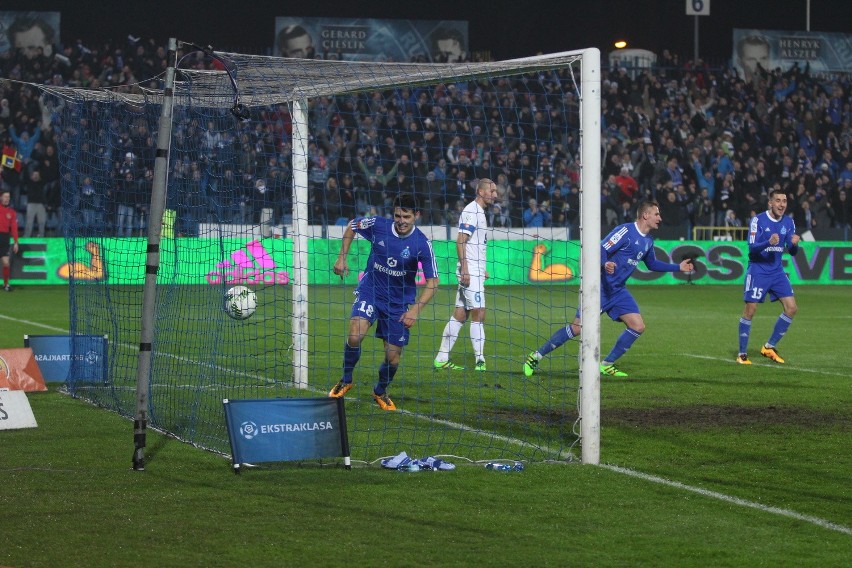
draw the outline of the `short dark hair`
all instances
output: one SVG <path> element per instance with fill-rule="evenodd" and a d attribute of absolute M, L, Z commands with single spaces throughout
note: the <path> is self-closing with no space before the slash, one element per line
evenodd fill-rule
<path fill-rule="evenodd" d="M 46 43 L 51 45 L 54 43 L 56 32 L 51 25 L 40 16 L 29 13 L 18 16 L 7 29 L 7 36 L 13 43 L 16 34 L 27 31 L 37 26 L 43 32 Z"/>
<path fill-rule="evenodd" d="M 402 193 L 397 195 L 393 203 L 394 208 L 398 208 L 415 212 L 420 211 L 416 197 L 410 193 Z"/>
<path fill-rule="evenodd" d="M 465 47 L 465 39 L 461 31 L 455 28 L 445 27 L 440 27 L 431 34 L 431 38 L 434 52 L 438 50 L 438 41 L 451 40 L 458 42 L 460 46 Z"/>
<path fill-rule="evenodd" d="M 780 194 L 786 196 L 787 194 L 786 190 L 779 187 L 772 187 L 769 192 L 769 199 L 772 199 L 776 194 Z"/>
<path fill-rule="evenodd" d="M 311 45 L 313 42 L 313 38 L 307 30 L 302 25 L 296 24 L 285 27 L 279 31 L 276 40 L 276 44 L 279 54 L 286 55 L 288 42 L 292 39 L 307 36 L 311 39 Z M 308 58 L 312 58 L 316 49 L 312 45 L 306 54 Z"/>
<path fill-rule="evenodd" d="M 659 204 L 656 201 L 651 200 L 645 201 L 639 204 L 637 208 L 636 216 L 640 217 L 646 212 L 650 210 L 655 207 L 659 208 Z"/>

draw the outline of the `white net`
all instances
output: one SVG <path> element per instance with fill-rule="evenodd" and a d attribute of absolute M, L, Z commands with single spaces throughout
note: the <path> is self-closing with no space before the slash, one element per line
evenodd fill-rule
<path fill-rule="evenodd" d="M 422 206 L 420 228 L 432 241 L 442 288 L 417 322 L 390 391 L 399 411 L 382 412 L 370 397 L 384 354 L 380 340 L 367 337 L 346 399 L 352 457 L 369 461 L 392 454 L 457 455 L 472 459 L 569 459 L 577 437 L 577 362 L 572 348 L 548 360 L 531 379 L 520 371 L 525 357 L 559 326 L 572 319 L 579 303 L 581 111 L 580 72 L 582 53 L 557 54 L 504 62 L 441 65 L 300 60 L 210 52 L 220 70 L 179 69 L 172 93 L 149 87 L 130 93 L 54 88 L 46 93 L 56 99 L 66 216 L 69 255 L 90 266 L 95 251 L 107 268 L 100 278 L 72 278 L 72 326 L 76 333 L 107 333 L 112 339 L 109 384 L 71 384 L 74 393 L 130 416 L 134 414 L 140 312 L 142 308 L 147 223 L 161 104 L 173 94 L 167 192 L 161 244 L 148 405 L 149 424 L 200 446 L 228 453 L 221 399 L 324 396 L 341 376 L 344 340 L 358 273 L 365 265 L 370 243 L 357 240 L 349 259 L 354 274 L 342 281 L 331 273 L 346 221 L 359 216 L 389 216 L 395 195 L 414 192 Z M 436 371 L 432 364 L 455 301 L 455 241 L 460 209 L 473 198 L 473 180 L 488 177 L 498 183 L 499 200 L 489 214 L 485 336 L 487 371 L 475 371 L 469 330 L 463 328 L 451 356 L 465 371 Z M 257 297 L 257 311 L 244 321 L 229 318 L 222 306 L 226 291 L 237 284 L 249 287 Z"/>

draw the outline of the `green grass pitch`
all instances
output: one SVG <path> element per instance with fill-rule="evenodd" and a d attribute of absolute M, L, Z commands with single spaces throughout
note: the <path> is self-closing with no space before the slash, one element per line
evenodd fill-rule
<path fill-rule="evenodd" d="M 222 457 L 150 432 L 146 472 L 131 472 L 132 424 L 121 417 L 59 394 L 54 383 L 48 392 L 28 395 L 40 427 L 30 430 L 0 431 L 0 507 L 4 537 L 0 552 L 0 566 L 122 566 L 144 562 L 155 566 L 407 565 L 580 565 L 731 566 L 758 565 L 841 566 L 852 554 L 852 476 L 852 393 L 849 388 L 852 366 L 846 350 L 852 316 L 845 287 L 796 287 L 800 310 L 779 349 L 788 362 L 780 366 L 760 357 L 756 348 L 768 336 L 780 309 L 777 304 L 762 305 L 753 323 L 750 368 L 734 364 L 741 295 L 737 286 L 633 286 L 648 330 L 619 364 L 632 375 L 628 380 L 602 380 L 601 467 L 534 462 L 519 474 L 500 474 L 461 462 L 454 472 L 404 474 L 368 467 L 267 466 L 235 477 Z M 515 291 L 495 294 L 487 323 L 489 368 L 487 380 L 466 372 L 451 389 L 483 396 L 522 397 L 522 356 L 547 337 L 571 303 L 512 329 L 500 325 L 514 309 Z M 23 335 L 67 331 L 67 289 L 31 287 L 0 295 L 0 348 L 22 346 Z M 439 333 L 450 312 L 451 289 L 444 289 L 414 330 L 415 341 L 403 358 L 396 401 L 401 408 L 416 410 L 429 403 L 408 388 L 430 363 Z M 576 344 L 569 344 L 544 363 L 536 397 L 557 393 L 566 414 L 576 406 Z M 312 362 L 326 372 L 329 386 L 338 370 L 346 309 L 336 300 L 312 343 Z M 356 381 L 369 385 L 377 362 L 367 351 L 380 351 L 377 340 L 368 338 Z M 346 410 L 361 421 L 377 414 L 359 390 Z M 607 351 L 623 326 L 602 321 L 602 351 Z M 529 415 L 530 429 L 551 437 L 546 417 Z M 312 298 L 320 304 L 324 294 L 344 297 L 343 288 L 318 289 Z M 464 331 L 456 349 L 464 357 L 470 343 Z M 622 474 L 622 467 L 647 477 Z"/>

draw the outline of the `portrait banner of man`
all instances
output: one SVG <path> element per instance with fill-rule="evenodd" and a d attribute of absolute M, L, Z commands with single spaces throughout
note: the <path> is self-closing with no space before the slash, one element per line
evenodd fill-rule
<path fill-rule="evenodd" d="M 852 64 L 852 34 L 824 32 L 773 30 L 733 29 L 733 40 L 732 64 L 744 80 L 750 82 L 756 77 L 760 77 L 760 69 L 769 72 L 779 68 L 784 73 L 797 65 L 803 70 L 807 65 L 811 73 L 828 72 L 846 73 Z"/>
<path fill-rule="evenodd" d="M 314 58 L 315 54 L 315 49 L 313 39 L 310 33 L 301 25 L 297 24 L 287 26 L 278 31 L 276 37 L 276 55 L 283 57 L 310 59 Z"/>
<path fill-rule="evenodd" d="M 0 54 L 15 50 L 28 59 L 34 59 L 38 57 L 51 57 L 56 53 L 55 46 L 59 44 L 60 18 L 60 12 L 24 12 L 0 11 Z"/>
<path fill-rule="evenodd" d="M 746 82 L 751 82 L 756 74 L 759 74 L 759 68 L 768 73 L 773 67 L 770 62 L 771 50 L 771 46 L 769 38 L 757 32 L 746 35 L 742 35 L 735 40 L 734 64 Z"/>
<path fill-rule="evenodd" d="M 443 20 L 389 20 L 354 18 L 318 18 L 276 17 L 274 50 L 274 56 L 297 58 L 315 58 L 331 60 L 362 61 L 430 62 L 465 61 L 468 56 L 468 22 Z"/>

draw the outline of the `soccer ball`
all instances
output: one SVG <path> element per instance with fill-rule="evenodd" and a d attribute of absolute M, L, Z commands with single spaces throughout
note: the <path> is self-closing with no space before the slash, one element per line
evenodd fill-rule
<path fill-rule="evenodd" d="M 225 311 L 231 318 L 239 320 L 244 320 L 248 318 L 255 312 L 257 305 L 257 301 L 255 293 L 250 289 L 244 286 L 234 286 L 227 291 L 225 297 Z"/>

